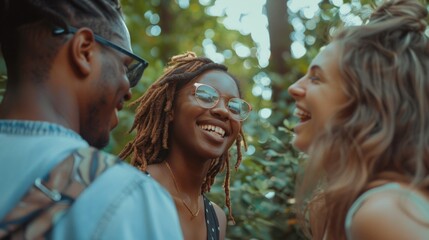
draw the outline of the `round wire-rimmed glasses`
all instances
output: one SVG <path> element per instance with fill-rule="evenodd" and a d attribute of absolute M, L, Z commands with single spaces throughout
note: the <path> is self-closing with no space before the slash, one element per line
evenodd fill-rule
<path fill-rule="evenodd" d="M 200 83 L 193 83 L 195 88 L 193 94 L 198 104 L 202 107 L 208 109 L 215 107 L 218 103 L 221 96 L 218 91 L 213 87 L 209 85 Z M 240 121 L 244 121 L 249 115 L 252 109 L 251 105 L 243 99 L 234 97 L 228 99 L 226 106 L 231 115 L 233 119 Z"/>

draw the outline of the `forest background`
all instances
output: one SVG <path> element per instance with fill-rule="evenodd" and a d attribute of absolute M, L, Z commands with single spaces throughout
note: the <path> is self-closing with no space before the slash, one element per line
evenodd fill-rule
<path fill-rule="evenodd" d="M 295 180 L 299 167 L 305 160 L 291 145 L 292 134 L 289 130 L 297 120 L 292 115 L 294 105 L 287 89 L 291 84 L 305 74 L 310 61 L 329 40 L 335 30 L 342 26 L 361 24 L 367 19 L 372 8 L 378 1 L 356 0 L 177 0 L 122 0 L 123 8 L 131 35 L 134 52 L 150 62 L 149 68 L 145 72 L 141 81 L 133 90 L 133 99 L 138 98 L 162 73 L 164 67 L 171 56 L 188 51 L 193 51 L 200 55 L 204 55 L 228 66 L 231 73 L 240 79 L 244 98 L 252 104 L 254 109 L 243 125 L 249 147 L 239 168 L 231 177 L 231 199 L 235 224 L 228 222 L 227 239 L 303 239 L 296 225 L 296 220 L 293 212 Z M 120 113 L 121 123 L 112 133 L 111 141 L 106 151 L 117 154 L 134 135 L 128 133 L 134 119 L 134 108 L 127 107 Z M 223 178 L 221 173 L 208 196 L 227 211 L 224 201 Z M 6 85 L 6 72 L 3 60 L 0 59 L 0 99 Z"/>

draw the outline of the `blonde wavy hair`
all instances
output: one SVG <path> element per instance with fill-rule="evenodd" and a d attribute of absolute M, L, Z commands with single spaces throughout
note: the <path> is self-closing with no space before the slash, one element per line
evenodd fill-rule
<path fill-rule="evenodd" d="M 307 236 L 317 239 L 345 239 L 344 221 L 349 208 L 359 195 L 368 189 L 368 184 L 376 180 L 383 180 L 408 183 L 421 191 L 429 192 L 429 112 L 427 108 L 429 104 L 429 40 L 425 34 L 427 11 L 419 2 L 411 0 L 395 0 L 385 2 L 374 11 L 366 25 L 343 28 L 333 39 L 340 54 L 338 66 L 342 79 L 342 89 L 348 100 L 326 128 L 326 131 L 315 139 L 308 153 L 309 157 L 305 171 L 299 180 L 296 194 L 298 216 Z M 307 218 L 310 213 L 311 229 Z"/>

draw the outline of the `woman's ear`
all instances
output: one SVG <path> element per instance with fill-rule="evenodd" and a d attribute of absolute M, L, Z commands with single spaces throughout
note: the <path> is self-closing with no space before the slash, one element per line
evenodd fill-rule
<path fill-rule="evenodd" d="M 174 119 L 174 110 L 172 109 L 169 113 L 168 111 L 168 116 L 169 122 L 172 122 Z"/>
<path fill-rule="evenodd" d="M 78 75 L 85 76 L 89 75 L 91 73 L 92 65 L 94 61 L 93 57 L 96 46 L 95 37 L 94 39 L 94 34 L 91 29 L 87 28 L 81 28 L 74 34 L 71 40 L 70 49 L 70 54 L 72 63 Z"/>

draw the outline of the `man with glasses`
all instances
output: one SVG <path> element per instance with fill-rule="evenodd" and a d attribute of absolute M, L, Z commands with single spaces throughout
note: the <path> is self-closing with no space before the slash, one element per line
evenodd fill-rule
<path fill-rule="evenodd" d="M 0 183 L 0 237 L 19 235 L 24 238 L 83 239 L 182 239 L 177 213 L 170 195 L 151 178 L 113 156 L 98 150 L 108 144 L 110 131 L 119 123 L 117 114 L 123 107 L 124 102 L 131 98 L 130 88 L 136 85 L 149 63 L 132 53 L 129 34 L 123 19 L 119 3 L 114 0 L 36 0 L 0 0 L 0 42 L 8 73 L 7 88 L 0 106 L 0 175 L 2 179 Z"/>

